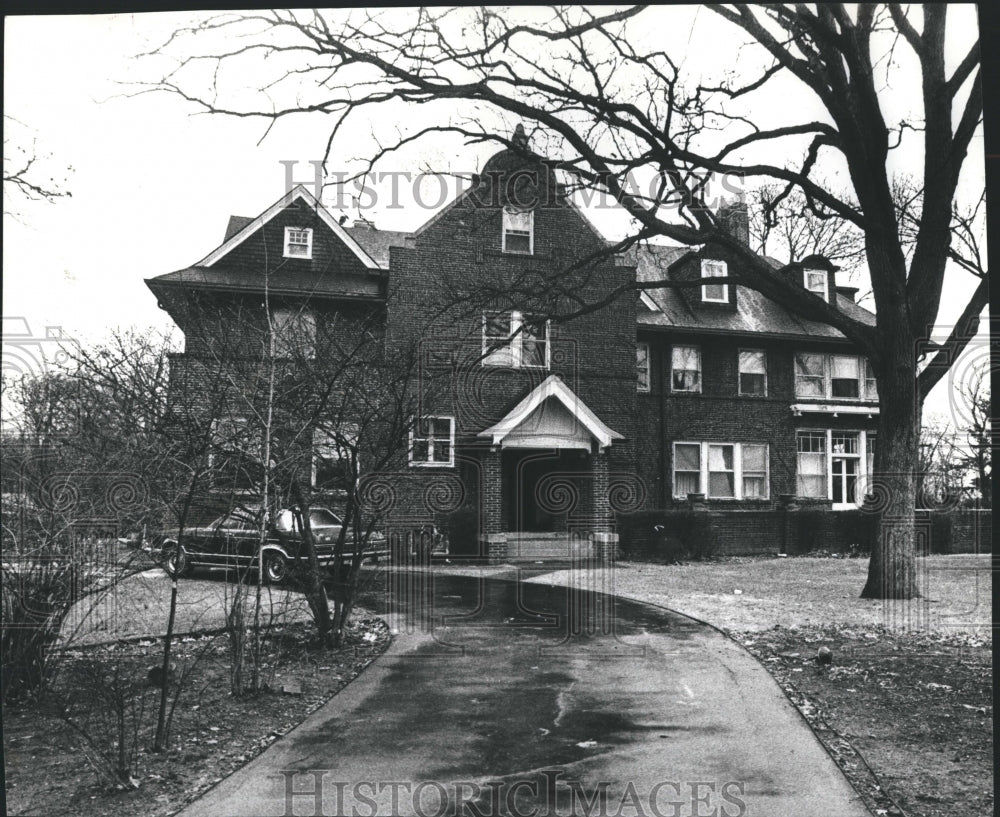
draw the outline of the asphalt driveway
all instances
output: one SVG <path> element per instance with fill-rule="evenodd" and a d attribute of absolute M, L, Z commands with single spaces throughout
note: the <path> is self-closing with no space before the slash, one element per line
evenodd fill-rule
<path fill-rule="evenodd" d="M 404 573 L 398 579 L 393 625 L 399 632 L 390 650 L 348 688 L 262 754 L 181 812 L 184 817 L 227 815 L 454 815 L 749 815 L 791 817 L 812 814 L 863 817 L 869 813 L 828 755 L 767 673 L 747 653 L 714 630 L 672 612 L 599 593 L 500 580 Z"/>

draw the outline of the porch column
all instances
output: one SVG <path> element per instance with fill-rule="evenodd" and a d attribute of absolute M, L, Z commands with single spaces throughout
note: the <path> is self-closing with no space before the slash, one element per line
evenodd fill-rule
<path fill-rule="evenodd" d="M 593 522 L 593 529 L 591 534 L 593 555 L 598 561 L 612 561 L 617 557 L 618 543 L 618 534 L 612 531 L 612 518 L 609 497 L 609 481 L 607 452 L 599 451 L 592 455 L 591 461 L 592 473 L 591 477 L 592 493 L 591 502 Z"/>
<path fill-rule="evenodd" d="M 505 562 L 507 558 L 507 542 L 506 535 L 503 531 L 502 508 L 502 488 L 501 451 L 497 448 L 486 451 L 483 460 L 481 508 L 483 532 L 482 553 L 487 557 L 490 564 L 497 564 Z"/>

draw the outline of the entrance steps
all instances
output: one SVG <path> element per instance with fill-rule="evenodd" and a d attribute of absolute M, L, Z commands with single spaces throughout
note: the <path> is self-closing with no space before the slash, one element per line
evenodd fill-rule
<path fill-rule="evenodd" d="M 507 562 L 564 561 L 588 558 L 592 552 L 592 545 L 588 536 L 563 532 L 507 532 Z"/>

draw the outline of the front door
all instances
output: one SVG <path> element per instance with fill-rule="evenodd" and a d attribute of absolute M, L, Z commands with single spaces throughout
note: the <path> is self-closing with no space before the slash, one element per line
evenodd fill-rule
<path fill-rule="evenodd" d="M 566 532 L 569 516 L 582 512 L 586 503 L 585 488 L 580 479 L 588 465 L 586 455 L 581 451 L 510 450 L 503 453 L 503 499 L 505 526 L 507 530 L 526 532 Z"/>

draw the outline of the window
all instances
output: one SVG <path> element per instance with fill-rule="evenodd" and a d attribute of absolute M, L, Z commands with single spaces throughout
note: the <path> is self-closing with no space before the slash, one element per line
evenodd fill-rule
<path fill-rule="evenodd" d="M 515 311 L 510 312 L 488 312 L 483 315 L 482 361 L 484 366 L 523 368 L 550 368 L 549 325 L 547 320 Z"/>
<path fill-rule="evenodd" d="M 284 250 L 284 257 L 289 258 L 295 258 L 312 259 L 312 244 L 313 232 L 311 228 L 285 227 Z"/>
<path fill-rule="evenodd" d="M 859 446 L 860 432 L 838 431 L 831 432 L 831 498 L 834 506 L 842 506 L 856 503 L 860 498 L 857 490 L 860 465 Z"/>
<path fill-rule="evenodd" d="M 860 395 L 860 359 L 852 356 L 833 355 L 831 359 L 831 393 L 834 398 L 858 399 Z"/>
<path fill-rule="evenodd" d="M 768 445 L 756 443 L 734 443 L 678 442 L 673 445 L 673 495 L 678 498 L 684 498 L 690 493 L 702 493 L 702 486 L 707 486 L 706 495 L 714 499 L 767 499 L 769 495 L 768 464 Z"/>
<path fill-rule="evenodd" d="M 701 371 L 700 348 L 691 346 L 674 346 L 672 350 L 671 365 L 672 370 L 671 377 L 671 390 L 675 392 L 701 392 L 700 375 Z"/>
<path fill-rule="evenodd" d="M 454 417 L 424 417 L 418 419 L 410 433 L 410 466 L 452 466 L 454 462 Z"/>
<path fill-rule="evenodd" d="M 763 499 L 768 498 L 767 446 L 754 444 L 742 444 L 742 494 L 744 499 Z"/>
<path fill-rule="evenodd" d="M 637 344 L 637 390 L 640 392 L 650 392 L 650 347 L 648 343 L 641 342 Z"/>
<path fill-rule="evenodd" d="M 739 394 L 746 395 L 766 396 L 766 356 L 763 350 L 739 350 Z"/>
<path fill-rule="evenodd" d="M 702 284 L 702 301 L 709 302 L 728 303 L 729 298 L 728 291 L 728 284 Z M 722 261 L 704 259 L 701 263 L 701 274 L 703 278 L 714 277 L 727 277 L 727 264 Z"/>
<path fill-rule="evenodd" d="M 828 301 L 828 277 L 826 271 L 806 269 L 804 271 L 804 285 L 807 290 L 816 294 Z"/>
<path fill-rule="evenodd" d="M 708 445 L 708 498 L 736 498 L 736 468 L 733 445 Z"/>
<path fill-rule="evenodd" d="M 312 359 L 315 354 L 316 332 L 316 315 L 309 309 L 299 309 L 279 308 L 272 311 L 272 330 L 274 334 L 274 355 L 279 358 L 300 358 Z"/>
<path fill-rule="evenodd" d="M 795 394 L 799 397 L 826 397 L 825 376 L 825 355 L 800 353 L 795 356 Z"/>
<path fill-rule="evenodd" d="M 319 491 L 347 491 L 351 489 L 353 480 L 352 457 L 357 458 L 357 444 L 358 432 L 356 426 L 349 426 L 341 432 L 332 432 L 318 429 L 313 433 L 312 488 Z"/>
<path fill-rule="evenodd" d="M 502 248 L 503 252 L 526 254 L 533 254 L 533 211 L 518 211 L 504 207 L 503 214 L 503 225 Z"/>
<path fill-rule="evenodd" d="M 798 464 L 798 494 L 804 497 L 827 498 L 827 459 L 826 448 L 827 436 L 825 431 L 798 431 L 797 436 Z"/>
<path fill-rule="evenodd" d="M 691 493 L 701 493 L 701 444 L 674 443 L 674 496 L 685 498 Z"/>
<path fill-rule="evenodd" d="M 866 400 L 878 401 L 877 381 L 872 367 L 870 362 L 867 358 L 864 360 L 865 378 L 865 392 L 864 396 Z"/>
<path fill-rule="evenodd" d="M 810 353 L 798 353 L 795 357 L 795 393 L 797 397 L 854 400 L 864 399 L 877 401 L 877 390 L 872 370 L 866 358 L 852 355 L 829 355 Z"/>

